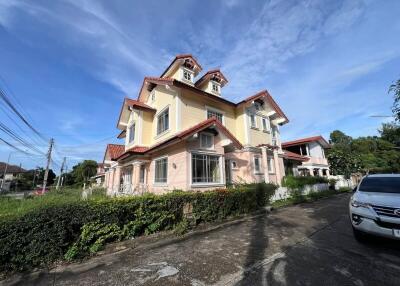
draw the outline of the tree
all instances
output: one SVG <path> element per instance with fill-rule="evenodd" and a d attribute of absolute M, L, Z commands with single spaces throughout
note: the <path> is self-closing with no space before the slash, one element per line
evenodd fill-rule
<path fill-rule="evenodd" d="M 347 178 L 349 178 L 351 174 L 359 172 L 361 169 L 361 162 L 359 156 L 353 153 L 349 153 L 345 151 L 340 148 L 333 147 L 330 151 L 327 157 L 333 175 L 343 175 Z"/>
<path fill-rule="evenodd" d="M 396 121 L 400 122 L 400 79 L 399 79 L 389 87 L 389 93 L 393 93 L 394 95 L 394 101 L 392 109 L 392 111 L 395 117 Z"/>
<path fill-rule="evenodd" d="M 84 160 L 83 162 L 76 164 L 78 165 L 73 166 L 72 175 L 74 179 L 74 184 L 79 184 L 88 183 L 91 177 L 95 175 L 97 172 L 97 162 L 92 160 Z"/>
<path fill-rule="evenodd" d="M 387 141 L 395 145 L 395 146 L 400 147 L 400 125 L 395 122 L 390 122 L 392 123 L 384 123 L 383 122 L 382 127 L 379 131 L 380 135 L 382 139 Z"/>

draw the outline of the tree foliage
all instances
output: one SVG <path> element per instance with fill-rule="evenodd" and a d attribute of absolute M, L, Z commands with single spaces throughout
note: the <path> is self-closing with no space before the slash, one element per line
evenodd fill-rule
<path fill-rule="evenodd" d="M 93 160 L 84 160 L 84 161 L 77 164 L 77 165 L 73 166 L 72 171 L 64 175 L 64 185 L 81 185 L 89 182 L 91 177 L 95 175 L 97 171 L 97 162 Z"/>
<path fill-rule="evenodd" d="M 394 101 L 392 109 L 392 111 L 394 115 L 397 122 L 399 122 L 400 120 L 400 79 L 399 79 L 389 87 L 389 93 L 393 93 L 394 95 Z"/>

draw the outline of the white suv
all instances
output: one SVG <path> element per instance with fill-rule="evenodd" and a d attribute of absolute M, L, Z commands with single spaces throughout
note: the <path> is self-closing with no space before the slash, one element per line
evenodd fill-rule
<path fill-rule="evenodd" d="M 375 175 L 368 175 L 363 178 L 359 185 L 355 188 L 355 192 L 350 200 L 349 209 L 350 215 L 355 237 L 359 240 L 363 238 L 366 233 L 400 240 L 400 174 L 377 174 Z"/>

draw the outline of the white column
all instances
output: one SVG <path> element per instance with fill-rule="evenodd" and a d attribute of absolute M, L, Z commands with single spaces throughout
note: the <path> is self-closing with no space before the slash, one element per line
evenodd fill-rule
<path fill-rule="evenodd" d="M 270 181 L 269 176 L 268 163 L 268 159 L 267 151 L 266 147 L 261 147 L 262 155 L 262 162 L 264 170 L 264 179 L 265 183 L 269 183 Z"/>
<path fill-rule="evenodd" d="M 278 150 L 276 149 L 274 149 L 273 153 L 275 168 L 275 173 L 277 180 L 277 184 L 280 185 L 281 185 L 282 175 L 281 169 L 279 163 Z"/>

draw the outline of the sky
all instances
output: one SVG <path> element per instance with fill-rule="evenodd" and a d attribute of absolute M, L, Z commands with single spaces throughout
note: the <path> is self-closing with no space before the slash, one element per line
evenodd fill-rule
<path fill-rule="evenodd" d="M 328 138 L 331 131 L 338 129 L 352 136 L 377 135 L 381 123 L 392 119 L 371 115 L 390 115 L 393 98 L 388 92 L 389 85 L 400 76 L 400 0 L 305 1 L 241 1 L 237 0 L 173 1 L 28 1 L 0 0 L 0 86 L 27 119 L 47 139 L 55 138 L 55 147 L 53 168 L 58 170 L 65 155 L 69 169 L 84 158 L 102 161 L 106 143 L 118 143 L 116 124 L 124 96 L 136 98 L 144 76 L 159 76 L 177 54 L 190 53 L 201 63 L 204 72 L 219 67 L 230 82 L 222 90 L 223 97 L 236 102 L 266 88 L 291 121 L 281 128 L 282 139 L 287 140 L 320 134 Z M 0 105 L 0 121 L 44 153 L 48 144 L 32 132 L 8 110 Z M 30 155 L 14 152 L 9 162 L 28 168 L 45 165 L 44 155 L 29 151 Z M 0 144 L 0 161 L 6 161 L 11 150 L 4 144 Z M 12 143 L 12 139 L 0 131 L 0 137 Z"/>

